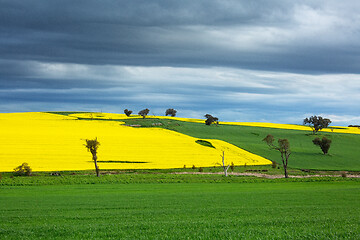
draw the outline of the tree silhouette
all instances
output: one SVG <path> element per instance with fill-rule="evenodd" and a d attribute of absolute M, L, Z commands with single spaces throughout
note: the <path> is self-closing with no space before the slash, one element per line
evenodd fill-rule
<path fill-rule="evenodd" d="M 125 108 L 124 112 L 128 118 L 132 113 L 133 111 L 126 109 Z"/>
<path fill-rule="evenodd" d="M 320 141 L 320 137 L 319 139 L 318 137 L 313 140 L 313 142 L 314 144 L 319 146 L 323 152 L 325 156 L 327 154 L 329 149 L 332 142 L 332 140 L 328 139 L 329 138 L 323 137 Z"/>
<path fill-rule="evenodd" d="M 331 120 L 326 118 L 322 118 L 321 116 L 312 116 L 308 118 L 305 118 L 302 124 L 307 125 L 312 128 L 313 134 L 316 134 L 318 131 L 324 129 L 322 128 L 327 128 L 331 122 Z"/>
<path fill-rule="evenodd" d="M 218 118 L 216 117 L 211 116 L 213 115 L 207 114 L 205 115 L 204 115 L 207 119 L 205 120 L 205 124 L 208 125 L 210 125 L 215 122 L 218 126 Z"/>
<path fill-rule="evenodd" d="M 93 161 L 94 161 L 96 173 L 97 177 L 99 177 L 99 169 L 97 165 L 97 150 L 100 145 L 100 144 L 96 137 L 95 139 L 92 140 L 86 139 L 86 144 L 84 144 L 88 151 L 91 152 Z"/>
<path fill-rule="evenodd" d="M 150 110 L 146 108 L 147 109 L 144 109 L 138 112 L 138 115 L 142 116 L 144 118 L 147 116 Z"/>
<path fill-rule="evenodd" d="M 166 116 L 170 115 L 171 117 L 175 117 L 177 112 L 175 109 L 170 108 L 166 110 L 165 114 Z"/>
<path fill-rule="evenodd" d="M 281 154 L 282 161 L 283 165 L 285 178 L 288 178 L 288 174 L 287 170 L 288 160 L 291 153 L 290 149 L 290 145 L 288 139 L 278 139 L 278 145 L 275 145 L 274 142 L 274 138 L 272 135 L 268 134 L 263 140 L 264 141 L 268 144 L 271 149 L 274 149 L 280 152 Z"/>

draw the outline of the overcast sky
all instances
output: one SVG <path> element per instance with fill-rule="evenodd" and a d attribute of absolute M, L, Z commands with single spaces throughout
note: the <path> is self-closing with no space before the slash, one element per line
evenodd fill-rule
<path fill-rule="evenodd" d="M 356 0 L 270 0 L 241 1 L 237 0 L 131 0 L 126 1 L 92 0 L 65 1 L 35 0 L 0 0 L 0 112 L 45 111 L 98 111 L 120 113 L 126 108 L 137 112 L 145 108 L 150 108 L 150 114 L 163 115 L 167 108 L 177 108 L 179 117 L 190 117 L 203 118 L 204 114 L 209 113 L 224 121 L 259 121 L 301 124 L 303 119 L 312 115 L 319 115 L 330 118 L 334 125 L 360 124 L 360 1 Z"/>

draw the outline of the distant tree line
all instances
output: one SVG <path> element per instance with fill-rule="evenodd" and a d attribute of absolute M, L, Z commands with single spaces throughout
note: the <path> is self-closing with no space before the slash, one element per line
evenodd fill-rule
<path fill-rule="evenodd" d="M 168 116 L 170 115 L 171 117 L 175 117 L 177 113 L 177 110 L 173 109 L 174 108 L 170 108 L 166 110 L 165 115 Z M 138 112 L 138 115 L 143 117 L 144 119 L 149 114 L 150 110 L 147 108 L 145 109 L 144 109 Z M 131 117 L 130 116 L 133 112 L 133 111 L 126 109 L 125 108 L 124 113 L 127 117 Z"/>

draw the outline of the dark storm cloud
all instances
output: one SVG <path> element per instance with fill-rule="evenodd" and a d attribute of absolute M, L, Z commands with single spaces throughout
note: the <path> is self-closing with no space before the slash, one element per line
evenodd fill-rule
<path fill-rule="evenodd" d="M 360 120 L 356 116 L 360 113 L 355 103 L 359 101 L 360 43 L 360 2 L 353 0 L 340 1 L 332 0 L 308 0 L 302 1 L 272 0 L 243 1 L 233 0 L 160 0 L 104 1 L 86 0 L 79 1 L 11 0 L 0 0 L 0 112 L 65 110 L 121 112 L 123 108 L 131 108 L 135 111 L 148 107 L 156 114 L 162 114 L 167 107 L 177 108 L 181 116 L 202 117 L 206 113 L 217 115 L 223 120 L 294 122 L 310 114 L 321 114 L 330 115 L 340 123 Z"/>
<path fill-rule="evenodd" d="M 89 64 L 105 64 L 151 66 L 226 66 L 264 70 L 338 72 L 359 72 L 359 42 L 354 40 L 359 38 L 359 26 L 355 21 L 357 14 L 351 7 L 343 7 L 346 3 L 339 4 L 334 1 L 219 1 L 144 1 L 16 1 L 0 1 L 0 26 L 1 32 L 0 49 L 2 58 Z M 301 32 L 321 35 L 318 39 L 305 35 Z M 342 28 L 348 21 L 352 21 L 352 29 Z M 358 7 L 356 1 L 345 1 Z M 339 39 L 338 35 L 342 35 L 346 39 Z M 353 46 L 344 46 L 350 42 Z"/>

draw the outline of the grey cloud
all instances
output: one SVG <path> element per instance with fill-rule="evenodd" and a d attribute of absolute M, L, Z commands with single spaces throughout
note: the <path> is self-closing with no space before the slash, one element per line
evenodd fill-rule
<path fill-rule="evenodd" d="M 201 117 L 208 112 L 217 115 L 223 120 L 256 121 L 267 120 L 291 122 L 302 118 L 304 113 L 325 114 L 354 120 L 360 113 L 357 109 L 360 65 L 360 5 L 358 1 L 315 0 L 297 1 L 277 0 L 273 1 L 201 0 L 172 1 L 168 0 L 100 1 L 91 0 L 75 1 L 44 1 L 0 0 L 0 111 L 23 111 L 76 110 L 121 112 L 121 108 L 132 108 L 136 111 L 147 106 L 160 115 L 165 107 L 176 107 L 183 116 Z"/>
<path fill-rule="evenodd" d="M 35 60 L 40 61 L 98 64 L 165 66 L 226 66 L 265 70 L 330 72 L 359 72 L 359 52 L 360 44 L 355 39 L 359 39 L 359 27 L 354 9 L 360 6 L 355 2 L 349 1 L 353 8 L 340 5 L 334 1 L 251 1 L 244 1 L 160 1 L 62 1 L 58 2 L 38 1 L 27 2 L 23 1 L 2 1 L 0 11 L 1 32 L 0 47 L 2 58 Z M 351 24 L 351 29 L 345 28 Z"/>

